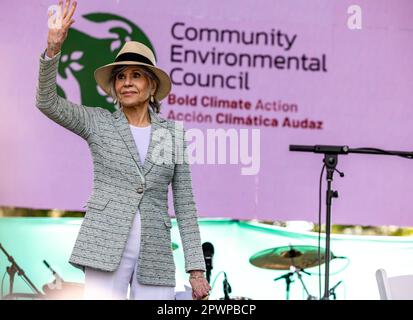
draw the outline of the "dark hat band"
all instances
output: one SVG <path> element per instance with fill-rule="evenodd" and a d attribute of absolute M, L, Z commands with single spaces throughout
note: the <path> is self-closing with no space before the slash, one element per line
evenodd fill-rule
<path fill-rule="evenodd" d="M 136 53 L 132 53 L 128 52 L 130 53 L 124 53 L 118 56 L 115 60 L 115 62 L 130 61 L 134 61 L 143 63 L 148 64 L 154 66 L 154 65 L 151 60 L 144 56 Z"/>

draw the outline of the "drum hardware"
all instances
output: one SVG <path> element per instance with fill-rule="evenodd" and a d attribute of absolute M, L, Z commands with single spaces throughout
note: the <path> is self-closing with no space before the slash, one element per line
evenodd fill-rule
<path fill-rule="evenodd" d="M 293 272 L 289 272 L 279 277 L 274 279 L 274 281 L 279 281 L 277 280 L 285 279 L 286 283 L 286 300 L 289 300 L 290 288 L 291 283 L 295 281 L 290 278 L 295 274 Z"/>
<path fill-rule="evenodd" d="M 223 285 L 224 297 L 218 298 L 216 299 L 221 300 L 252 300 L 252 299 L 247 297 L 241 296 L 232 296 L 228 295 L 232 292 L 231 284 L 230 286 L 227 275 L 225 271 L 220 271 L 215 277 L 213 281 L 212 280 L 211 288 L 212 286 L 211 293 L 214 288 L 216 282 L 218 278 L 222 273 L 224 275 L 224 279 L 222 283 Z"/>
<path fill-rule="evenodd" d="M 296 275 L 302 286 L 307 296 L 307 300 L 315 300 L 317 298 L 309 293 L 302 277 L 302 272 L 308 275 L 312 275 L 311 273 L 305 270 L 325 263 L 326 259 L 326 254 L 325 249 L 314 246 L 300 245 L 294 246 L 290 245 L 286 246 L 272 248 L 261 251 L 255 254 L 249 259 L 250 263 L 257 267 L 262 268 L 276 270 L 289 270 L 289 272 L 273 280 L 276 281 L 284 279 L 286 283 L 286 299 L 290 300 L 290 286 L 294 281 L 292 276 Z M 329 255 L 330 260 L 337 258 L 346 258 L 344 257 L 336 257 L 331 251 Z M 330 293 L 335 298 L 335 294 L 334 290 L 341 282 L 341 281 L 333 287 Z"/>
<path fill-rule="evenodd" d="M 290 284 L 294 282 L 291 278 L 296 274 L 307 296 L 307 300 L 314 300 L 318 299 L 316 297 L 311 295 L 308 290 L 302 278 L 301 272 L 306 274 L 308 275 L 312 275 L 303 269 L 298 269 L 292 266 L 290 270 L 292 271 L 279 277 L 274 279 L 274 281 L 277 281 L 281 279 L 285 279 L 286 281 L 286 300 L 289 300 L 290 296 Z"/>
<path fill-rule="evenodd" d="M 8 260 L 12 265 L 5 268 L 9 276 L 9 293 L 3 297 L 3 292 L 1 292 L 1 299 L 9 300 L 14 299 L 20 297 L 26 297 L 37 298 L 41 299 L 45 297 L 44 296 L 26 275 L 24 271 L 17 263 L 12 256 L 8 254 L 4 247 L 0 244 L 0 248 L 6 256 Z M 36 294 L 13 294 L 14 282 L 15 273 L 22 278 L 25 282 Z"/>
<path fill-rule="evenodd" d="M 338 283 L 331 288 L 330 288 L 329 292 L 329 296 L 332 296 L 335 301 L 336 299 L 336 295 L 335 290 L 342 282 L 343 281 L 339 281 Z"/>
<path fill-rule="evenodd" d="M 232 291 L 232 289 L 228 281 L 226 273 L 224 272 L 223 290 L 224 294 L 224 300 L 231 300 L 229 296 L 229 295 Z"/>

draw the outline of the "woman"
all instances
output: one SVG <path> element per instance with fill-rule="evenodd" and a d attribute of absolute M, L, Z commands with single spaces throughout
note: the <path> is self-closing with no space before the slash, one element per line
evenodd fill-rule
<path fill-rule="evenodd" d="M 141 43 L 132 41 L 125 44 L 116 57 L 115 62 L 95 70 L 95 78 L 99 86 L 113 98 L 118 108 L 113 114 L 103 108 L 78 105 L 59 97 L 56 90 L 56 77 L 62 45 L 73 22 L 72 18 L 76 8 L 76 2 L 66 1 L 64 8 L 62 0 L 58 3 L 62 10 L 62 23 L 60 29 L 50 28 L 48 34 L 48 47 L 41 57 L 36 105 L 47 117 L 85 139 L 91 151 L 94 165 L 94 181 L 93 192 L 86 205 L 87 210 L 69 261 L 72 265 L 85 271 L 85 299 L 125 299 L 130 284 L 130 299 L 174 299 L 175 269 L 171 245 L 171 223 L 167 210 L 168 185 L 172 184 L 175 212 L 181 236 L 185 258 L 185 268 L 189 275 L 193 299 L 202 299 L 208 295 L 210 287 L 204 276 L 205 266 L 192 191 L 189 167 L 186 161 L 179 161 L 179 154 L 186 154 L 183 128 L 159 116 L 160 101 L 167 96 L 171 88 L 171 82 L 167 73 L 156 67 L 155 57 L 150 49 Z"/>

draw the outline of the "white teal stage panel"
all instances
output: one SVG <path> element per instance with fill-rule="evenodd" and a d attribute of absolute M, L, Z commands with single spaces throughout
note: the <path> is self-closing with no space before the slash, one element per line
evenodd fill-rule
<path fill-rule="evenodd" d="M 225 271 L 232 289 L 230 296 L 269 300 L 286 300 L 286 282 L 284 278 L 273 280 L 284 275 L 290 270 L 276 270 L 257 267 L 250 263 L 250 258 L 255 254 L 266 249 L 290 246 L 299 250 L 308 246 L 317 246 L 317 234 L 312 232 L 298 233 L 283 228 L 242 221 L 215 219 L 199 219 L 202 242 L 211 242 L 215 249 L 211 282 L 214 286 L 211 295 L 211 300 L 223 297 L 223 280 Z M 43 260 L 47 261 L 51 266 L 65 281 L 81 283 L 85 280 L 83 273 L 69 264 L 68 260 L 82 220 L 78 218 L 19 218 L 0 218 L 0 243 L 16 261 L 33 283 L 41 290 L 44 285 L 53 281 L 54 277 L 44 264 Z M 390 276 L 413 273 L 413 237 L 332 235 L 331 250 L 335 257 L 330 264 L 331 273 L 330 282 L 331 287 L 340 282 L 335 291 L 337 299 L 379 299 L 375 276 L 375 271 L 379 268 L 385 268 Z M 178 246 L 174 253 L 177 270 L 177 291 L 184 291 L 184 285 L 188 285 L 188 276 L 184 270 L 184 258 L 176 221 L 173 219 L 172 242 Z M 310 294 L 319 297 L 319 268 L 315 266 L 304 270 L 310 274 L 302 273 L 302 279 Z M 295 300 L 307 299 L 307 296 L 297 276 L 293 274 L 290 289 L 290 299 Z M 14 287 L 14 292 L 31 293 L 29 288 L 16 273 Z M 2 280 L 9 263 L 5 255 L 0 251 L 0 277 Z M 9 280 L 6 274 L 3 283 L 3 293 L 7 294 L 9 287 Z M 324 292 L 324 265 L 321 265 L 322 279 L 321 287 Z M 324 237 L 321 243 L 324 248 Z"/>

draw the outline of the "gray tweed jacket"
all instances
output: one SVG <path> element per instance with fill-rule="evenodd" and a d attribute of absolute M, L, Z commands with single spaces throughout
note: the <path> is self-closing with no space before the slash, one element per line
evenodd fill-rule
<path fill-rule="evenodd" d="M 70 264 L 83 270 L 85 266 L 107 271 L 117 270 L 134 216 L 139 208 L 141 219 L 141 241 L 137 277 L 141 284 L 154 285 L 175 286 L 175 267 L 171 245 L 171 222 L 168 213 L 168 185 L 172 184 L 174 207 L 184 252 L 186 273 L 192 270 L 205 270 L 205 266 L 195 205 L 193 196 L 190 169 L 186 161 L 176 161 L 186 155 L 186 151 L 178 146 L 186 146 L 183 128 L 172 121 L 163 119 L 151 111 L 150 114 L 152 126 L 151 140 L 145 162 L 141 164 L 137 149 L 127 119 L 122 111 L 111 112 L 99 107 L 89 107 L 75 104 L 57 95 L 56 82 L 60 53 L 50 60 L 44 60 L 44 52 L 40 57 L 40 65 L 36 101 L 37 108 L 50 119 L 78 135 L 87 141 L 92 156 L 94 167 L 94 181 L 92 194 L 86 204 L 86 213 L 69 260 Z M 157 161 L 154 153 L 162 155 L 162 149 L 172 151 L 172 161 Z M 181 149 L 181 157 L 174 157 L 179 154 Z"/>

